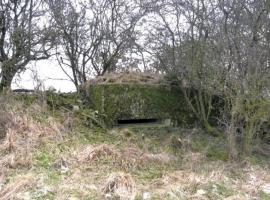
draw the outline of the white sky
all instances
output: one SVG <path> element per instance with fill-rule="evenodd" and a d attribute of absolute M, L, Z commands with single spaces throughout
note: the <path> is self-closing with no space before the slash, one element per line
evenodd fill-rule
<path fill-rule="evenodd" d="M 74 91 L 76 90 L 73 83 L 70 81 L 66 75 L 59 66 L 57 62 L 52 58 L 52 59 L 29 64 L 28 69 L 24 72 L 20 74 L 20 77 L 16 76 L 13 81 L 12 88 L 13 89 L 35 89 L 39 83 L 40 82 L 43 84 L 43 89 L 49 89 L 50 87 L 54 88 L 58 91 L 65 92 L 69 92 Z M 40 81 L 39 81 L 34 80 L 35 74 L 36 71 L 37 75 L 37 76 Z"/>

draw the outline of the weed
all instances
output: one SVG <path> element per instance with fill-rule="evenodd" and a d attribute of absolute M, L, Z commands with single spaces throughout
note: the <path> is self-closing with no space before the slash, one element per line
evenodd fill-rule
<path fill-rule="evenodd" d="M 48 174 L 49 181 L 51 184 L 55 184 L 59 183 L 60 179 L 61 181 L 61 172 L 51 169 L 47 172 Z"/>
<path fill-rule="evenodd" d="M 260 190 L 259 195 L 260 200 L 270 200 L 270 195 L 262 191 L 261 192 Z"/>
<path fill-rule="evenodd" d="M 138 177 L 138 179 L 140 179 L 144 182 L 148 183 L 156 179 L 158 179 L 162 177 L 167 168 L 165 166 L 157 165 L 151 165 L 149 166 L 140 168 L 134 172 Z"/>
<path fill-rule="evenodd" d="M 264 166 L 262 165 L 266 164 L 267 160 L 268 159 L 263 156 L 259 155 L 251 155 L 253 156 L 249 157 L 249 161 L 251 165 L 258 166 Z"/>
<path fill-rule="evenodd" d="M 108 178 L 106 180 L 101 190 L 102 190 L 103 194 L 106 195 L 110 194 L 112 196 L 120 199 L 121 200 L 131 200 L 135 198 L 136 194 L 136 186 L 135 182 L 130 174 L 122 173 L 124 172 L 120 172 L 118 173 L 114 173 L 110 174 Z"/>
<path fill-rule="evenodd" d="M 223 196 L 225 197 L 232 196 L 234 193 L 235 192 L 231 189 L 227 187 L 223 184 L 215 184 L 216 188 L 217 188 L 217 192 Z"/>
<path fill-rule="evenodd" d="M 103 128 L 92 128 L 78 121 L 80 112 L 69 116 L 76 122 L 72 124 L 72 128 L 59 125 L 66 120 L 63 111 L 59 108 L 66 103 L 58 102 L 55 106 L 54 115 L 58 118 L 52 118 L 49 111 L 37 105 L 32 105 L 28 107 L 24 105 L 11 105 L 8 109 L 12 117 L 7 119 L 16 122 L 8 127 L 8 134 L 0 145 L 0 167 L 5 167 L 7 172 L 1 180 L 0 187 L 7 188 L 17 181 L 18 175 L 31 173 L 35 177 L 39 177 L 32 182 L 41 184 L 30 188 L 26 185 L 19 191 L 29 193 L 33 199 L 60 199 L 73 197 L 84 200 L 104 199 L 104 192 L 99 191 L 106 186 L 109 193 L 115 193 L 117 186 L 123 187 L 125 191 L 133 191 L 135 186 L 138 194 L 136 200 L 142 200 L 143 191 L 149 191 L 151 200 L 183 200 L 192 199 L 200 188 L 207 192 L 202 198 L 221 199 L 241 194 L 251 196 L 257 193 L 260 199 L 269 200 L 269 195 L 258 191 L 258 185 L 263 185 L 269 183 L 269 168 L 266 163 L 266 157 L 254 155 L 249 159 L 252 166 L 248 165 L 241 167 L 236 164 L 227 163 L 226 142 L 223 138 L 214 138 L 198 132 L 176 128 L 154 127 L 128 127 L 120 129 L 107 130 Z M 27 168 L 18 165 L 20 160 L 25 160 L 24 151 L 29 155 L 31 166 Z M 245 178 L 247 173 L 252 173 L 259 184 L 251 185 Z M 68 170 L 63 174 L 57 164 L 63 158 Z M 123 172 L 123 176 L 113 176 L 115 170 Z M 47 186 L 53 189 L 48 192 L 41 191 Z M 133 182 L 131 185 L 126 174 L 132 178 Z M 8 160 L 14 160 L 13 165 L 8 165 Z M 108 174 L 114 177 L 109 180 Z M 97 189 L 91 189 L 92 185 Z M 41 180 L 44 175 L 44 181 Z"/>
<path fill-rule="evenodd" d="M 234 195 L 235 191 L 230 188 L 226 186 L 222 183 L 210 183 L 207 187 L 207 192 L 208 190 L 207 196 L 210 198 L 215 198 L 228 197 Z"/>
<path fill-rule="evenodd" d="M 207 137 L 203 136 L 205 137 L 201 136 L 195 136 L 192 138 L 191 145 L 191 150 L 199 152 L 203 152 L 208 146 L 209 145 L 209 141 Z"/>
<path fill-rule="evenodd" d="M 223 161 L 227 161 L 228 159 L 228 154 L 226 150 L 216 146 L 211 146 L 207 151 L 206 155 L 209 160 L 212 161 L 220 160 Z"/>
<path fill-rule="evenodd" d="M 37 165 L 44 168 L 48 169 L 51 165 L 54 160 L 54 158 L 50 153 L 46 152 L 38 152 L 35 158 L 36 162 L 36 166 Z"/>
<path fill-rule="evenodd" d="M 15 181 L 10 183 L 4 187 L 4 188 L 0 190 L 0 199 L 3 200 L 10 199 L 14 199 L 14 198 L 18 193 L 19 192 L 25 190 L 27 188 L 31 187 L 31 186 L 33 182 L 33 177 L 31 176 L 19 176 L 17 177 L 16 177 Z"/>

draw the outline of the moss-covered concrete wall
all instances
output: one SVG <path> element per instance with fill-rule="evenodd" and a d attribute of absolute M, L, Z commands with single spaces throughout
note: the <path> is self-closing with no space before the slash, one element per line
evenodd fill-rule
<path fill-rule="evenodd" d="M 152 118 L 165 119 L 169 118 L 174 125 L 181 124 L 182 126 L 190 124 L 193 119 L 191 113 L 188 109 L 180 89 L 164 85 L 154 85 L 135 83 L 108 83 L 104 84 L 94 84 L 89 86 L 88 91 L 95 110 L 97 110 L 106 116 L 106 123 L 109 125 L 116 125 L 117 119 Z"/>

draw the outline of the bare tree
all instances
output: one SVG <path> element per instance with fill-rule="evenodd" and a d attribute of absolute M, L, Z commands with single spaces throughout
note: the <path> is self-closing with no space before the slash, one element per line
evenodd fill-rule
<path fill-rule="evenodd" d="M 214 27 L 212 25 L 216 15 L 215 10 L 217 6 L 205 0 L 183 1 L 169 0 L 171 1 L 165 1 L 154 10 L 155 15 L 160 18 L 152 24 L 154 26 L 150 32 L 148 41 L 150 52 L 156 59 L 155 66 L 159 71 L 171 74 L 181 83 L 180 85 L 187 103 L 193 113 L 208 132 L 214 135 L 218 135 L 220 133 L 210 125 L 209 120 L 213 107 L 213 94 L 218 94 L 216 90 L 218 86 L 219 69 L 215 67 L 215 50 L 213 45 L 214 41 Z"/>
<path fill-rule="evenodd" d="M 0 92 L 5 88 L 10 88 L 14 76 L 18 73 L 26 69 L 27 64 L 32 61 L 36 61 L 49 58 L 49 51 L 51 50 L 53 41 L 52 42 L 53 35 L 50 29 L 46 24 L 44 20 L 43 0 L 0 0 L 0 59 L 1 65 L 0 67 L 1 71 L 0 76 L 1 80 L 0 85 Z"/>
<path fill-rule="evenodd" d="M 116 70 L 118 60 L 125 55 L 126 52 L 134 46 L 136 38 L 136 33 L 135 28 L 143 13 L 140 7 L 135 2 L 131 1 L 129 2 L 121 0 L 105 0 L 99 1 L 95 0 L 91 0 L 86 4 L 82 2 L 78 2 L 78 3 L 67 0 L 48 1 L 51 13 L 59 33 L 59 39 L 58 48 L 64 52 L 64 55 L 58 55 L 58 60 L 60 65 L 65 72 L 67 68 L 72 71 L 72 75 L 66 73 L 78 89 L 81 84 L 85 83 L 89 77 L 97 75 L 99 76 L 112 71 Z"/>
<path fill-rule="evenodd" d="M 158 2 L 154 14 L 160 18 L 152 23 L 153 27 L 149 35 L 147 51 L 154 56 L 156 69 L 162 72 L 172 74 L 180 83 L 187 103 L 202 125 L 210 132 L 217 132 L 209 124 L 208 120 L 213 108 L 213 95 L 219 95 L 223 100 L 224 108 L 220 110 L 224 117 L 218 120 L 226 126 L 225 132 L 228 138 L 230 159 L 236 159 L 250 155 L 253 139 L 256 134 L 260 129 L 262 121 L 266 120 L 270 109 L 269 95 L 264 95 L 269 92 L 270 81 L 269 60 L 269 32 L 269 1 L 265 0 L 257 1 L 239 0 L 219 0 L 215 1 L 203 0 L 183 1 L 171 0 Z M 241 138 L 241 143 L 237 142 L 237 137 Z"/>
<path fill-rule="evenodd" d="M 224 93 L 226 98 L 228 114 L 226 116 L 226 130 L 229 140 L 229 151 L 231 159 L 236 159 L 240 156 L 245 157 L 250 155 L 252 149 L 251 146 L 254 136 L 260 129 L 263 120 L 269 116 L 270 105 L 269 96 L 264 96 L 270 85 L 269 46 L 269 18 L 270 8 L 269 1 L 258 1 L 250 2 L 245 0 L 237 1 L 225 1 L 219 0 L 219 7 L 222 12 L 222 17 L 220 22 L 221 28 L 219 33 L 221 41 L 220 51 L 223 53 L 219 58 L 223 63 L 223 75 L 225 84 Z M 236 137 L 240 134 L 242 143 L 241 148 L 237 147 Z"/>

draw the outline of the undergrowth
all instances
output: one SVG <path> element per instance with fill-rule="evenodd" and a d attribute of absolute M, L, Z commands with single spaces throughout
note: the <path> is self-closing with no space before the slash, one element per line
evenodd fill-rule
<path fill-rule="evenodd" d="M 208 135 L 199 129 L 185 129 L 170 127 L 118 127 L 108 130 L 104 127 L 98 125 L 85 115 L 95 117 L 95 111 L 71 108 L 60 102 L 53 101 L 54 106 L 37 102 L 31 98 L 19 97 L 26 98 L 26 103 L 20 103 L 15 99 L 9 99 L 1 102 L 5 105 L 5 112 L 11 116 L 2 118 L 9 123 L 2 123 L 0 129 L 4 133 L 0 145 L 0 199 L 75 199 L 133 199 L 247 199 L 256 198 L 264 200 L 269 199 L 269 195 L 261 187 L 270 182 L 269 161 L 262 156 L 254 155 L 244 163 L 229 163 L 226 148 L 227 143 L 225 139 L 212 137 Z M 68 100 L 67 105 L 72 104 Z"/>

